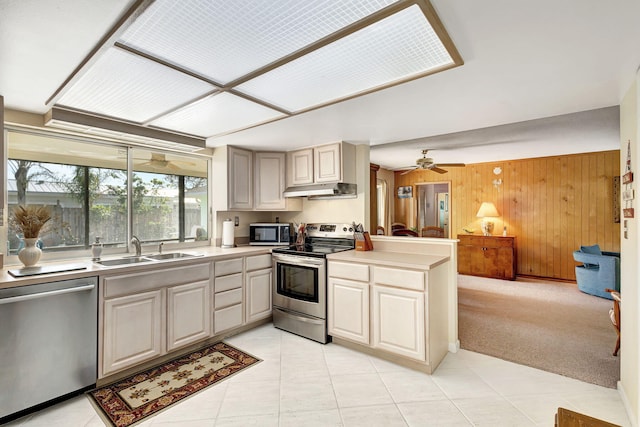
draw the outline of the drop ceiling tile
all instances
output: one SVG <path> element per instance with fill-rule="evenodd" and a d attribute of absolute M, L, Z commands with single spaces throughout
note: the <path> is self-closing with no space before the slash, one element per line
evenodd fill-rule
<path fill-rule="evenodd" d="M 117 48 L 110 48 L 98 60 L 60 99 L 57 104 L 99 114 L 141 123 L 213 91 L 217 87 L 167 67 L 121 50 Z"/>
<path fill-rule="evenodd" d="M 285 116 L 283 113 L 260 105 L 229 93 L 221 93 L 206 98 L 168 115 L 160 118 L 150 123 L 151 126 L 174 130 L 194 135 L 207 137 L 240 129 Z"/>
<path fill-rule="evenodd" d="M 399 0 L 243 0 L 212 1 L 208 0 L 156 0 L 127 30 L 120 39 L 120 43 L 175 64 L 220 83 L 227 83 L 300 49 Z"/>
<path fill-rule="evenodd" d="M 290 111 L 298 111 L 346 97 L 381 86 L 423 74 L 454 63 L 450 55 L 429 24 L 419 7 L 414 5 L 359 31 L 238 86 L 239 91 Z"/>

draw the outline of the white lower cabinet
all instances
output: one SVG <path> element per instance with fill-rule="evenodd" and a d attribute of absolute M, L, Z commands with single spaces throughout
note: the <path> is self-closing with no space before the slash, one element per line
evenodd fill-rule
<path fill-rule="evenodd" d="M 372 318 L 373 330 L 373 347 L 381 349 L 422 361 L 426 361 L 425 324 L 425 298 L 424 293 L 410 290 L 379 286 L 373 286 L 373 314 Z"/>
<path fill-rule="evenodd" d="M 167 289 L 167 350 L 169 351 L 206 338 L 211 335 L 210 308 L 210 281 L 201 281 L 193 283 L 171 287 Z"/>
<path fill-rule="evenodd" d="M 246 256 L 167 268 L 157 268 L 153 270 L 101 277 L 101 289 L 99 319 L 99 360 L 98 377 L 102 378 L 165 355 L 170 352 L 214 337 L 255 321 L 268 318 L 272 311 L 272 265 L 270 252 L 257 255 Z"/>
<path fill-rule="evenodd" d="M 272 267 L 266 269 L 251 271 L 246 273 L 246 322 L 248 323 L 269 317 L 272 313 Z"/>
<path fill-rule="evenodd" d="M 369 344 L 369 292 L 370 284 L 366 283 L 353 281 L 330 277 L 328 281 L 328 325 L 329 335 L 348 339 L 363 344 Z"/>
<path fill-rule="evenodd" d="M 376 262 L 352 262 L 328 259 L 328 332 L 337 342 L 341 339 L 366 347 L 366 351 L 396 360 L 400 360 L 427 372 L 432 372 L 446 354 L 448 346 L 447 337 L 447 308 L 446 265 L 423 270 L 383 266 Z"/>
<path fill-rule="evenodd" d="M 210 333 L 210 314 L 211 262 L 178 267 L 157 269 L 152 271 L 118 275 L 105 277 L 102 281 L 101 311 L 99 316 L 102 327 L 99 331 L 101 350 L 99 354 L 100 363 L 98 377 L 102 378 L 114 373 L 153 359 L 175 349 L 208 337 Z"/>
<path fill-rule="evenodd" d="M 164 307 L 162 289 L 105 300 L 104 307 L 104 319 L 103 372 L 106 375 L 159 356 L 163 353 L 163 315 Z"/>

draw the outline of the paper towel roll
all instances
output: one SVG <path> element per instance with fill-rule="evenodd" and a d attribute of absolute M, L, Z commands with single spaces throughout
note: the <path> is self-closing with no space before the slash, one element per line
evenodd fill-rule
<path fill-rule="evenodd" d="M 234 247 L 234 241 L 235 243 L 234 234 L 234 222 L 230 219 L 223 221 L 222 240 L 221 248 L 230 248 Z"/>

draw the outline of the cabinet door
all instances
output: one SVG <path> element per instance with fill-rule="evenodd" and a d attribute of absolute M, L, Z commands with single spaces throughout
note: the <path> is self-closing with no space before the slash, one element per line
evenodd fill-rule
<path fill-rule="evenodd" d="M 508 247 L 500 247 L 496 248 L 485 248 L 485 263 L 486 275 L 491 277 L 505 279 L 515 279 L 514 260 L 514 252 L 512 248 Z"/>
<path fill-rule="evenodd" d="M 287 152 L 287 185 L 292 186 L 312 184 L 314 179 L 313 170 L 314 162 L 313 153 L 313 149 L 309 148 L 305 149 Z"/>
<path fill-rule="evenodd" d="M 209 281 L 198 282 L 171 287 L 167 289 L 167 347 L 169 351 L 206 338 L 211 334 L 211 324 L 210 320 L 211 310 L 210 287 Z"/>
<path fill-rule="evenodd" d="M 363 282 L 358 282 L 334 278 L 330 277 L 328 283 L 328 329 L 329 335 L 343 338 L 360 343 L 369 344 L 370 340 L 369 335 L 369 294 L 370 284 Z"/>
<path fill-rule="evenodd" d="M 315 147 L 314 150 L 314 180 L 316 183 L 341 181 L 342 177 L 341 150 L 341 144 L 338 143 Z"/>
<path fill-rule="evenodd" d="M 228 205 L 229 209 L 253 209 L 253 154 L 251 151 L 239 149 L 234 147 L 229 147 L 228 156 Z"/>
<path fill-rule="evenodd" d="M 246 295 L 245 306 L 246 314 L 245 318 L 247 323 L 268 317 L 272 314 L 272 268 L 254 271 L 246 273 Z"/>
<path fill-rule="evenodd" d="M 105 300 L 104 305 L 104 337 L 103 360 L 103 376 L 112 373 L 153 358 L 163 354 L 162 326 L 162 313 L 163 309 L 162 290 L 158 290 Z"/>
<path fill-rule="evenodd" d="M 254 208 L 258 210 L 282 210 L 286 209 L 286 199 L 282 196 L 285 189 L 285 153 L 268 153 L 260 152 L 255 154 L 255 176 L 254 187 L 255 191 Z"/>
<path fill-rule="evenodd" d="M 458 237 L 460 241 L 458 244 L 458 271 L 460 274 L 473 275 L 485 275 L 485 261 L 484 238 L 480 236 L 469 236 L 463 235 Z"/>
<path fill-rule="evenodd" d="M 425 312 L 425 298 L 424 293 L 415 291 L 379 286 L 373 286 L 373 313 L 372 317 L 373 331 L 373 347 L 382 349 L 418 360 L 426 361 Z"/>

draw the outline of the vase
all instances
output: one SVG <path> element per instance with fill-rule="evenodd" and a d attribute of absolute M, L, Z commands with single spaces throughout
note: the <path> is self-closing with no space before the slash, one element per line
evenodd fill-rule
<path fill-rule="evenodd" d="M 25 267 L 30 267 L 36 265 L 40 258 L 43 251 L 38 247 L 36 245 L 38 238 L 23 238 L 25 247 L 18 252 L 18 256 L 19 260 L 23 263 Z"/>

